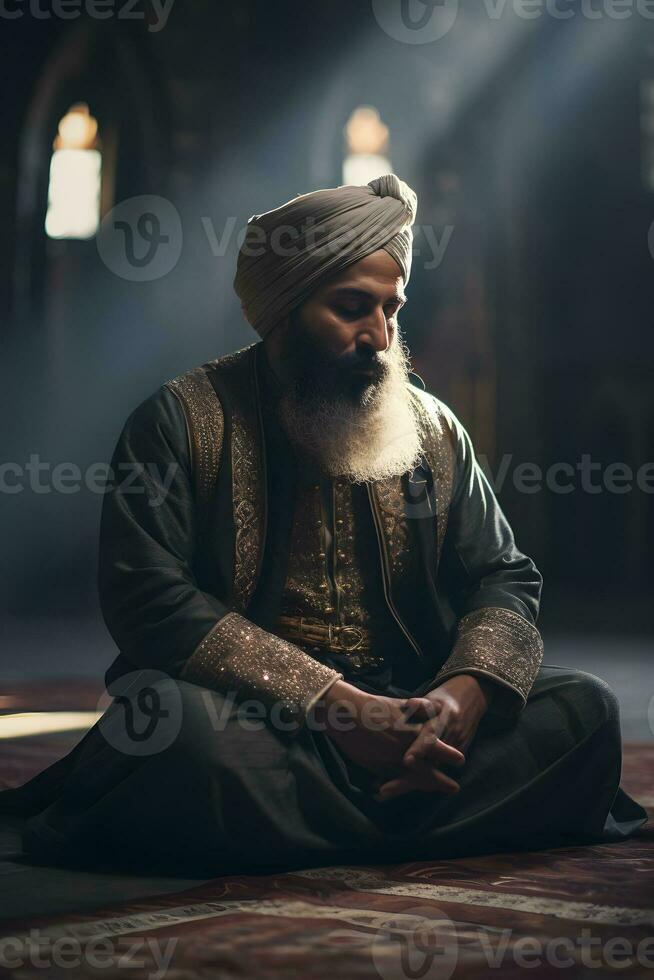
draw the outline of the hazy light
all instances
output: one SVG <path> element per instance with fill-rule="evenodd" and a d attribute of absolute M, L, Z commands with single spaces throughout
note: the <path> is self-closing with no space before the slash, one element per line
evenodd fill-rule
<path fill-rule="evenodd" d="M 53 712 L 32 712 L 18 713 L 0 716 L 0 739 L 18 738 L 28 736 L 67 731 L 85 730 L 93 726 L 104 713 L 95 711 L 57 711 Z"/>
<path fill-rule="evenodd" d="M 95 149 L 97 133 L 97 120 L 90 115 L 88 105 L 84 103 L 80 103 L 73 106 L 61 120 L 58 126 L 58 133 L 53 145 L 55 149 Z"/>
<path fill-rule="evenodd" d="M 59 123 L 57 136 L 54 141 L 50 168 L 47 211 L 44 229 L 50 238 L 91 238 L 97 230 L 100 218 L 100 202 L 102 159 L 97 147 L 97 122 L 89 113 L 88 107 L 84 102 L 73 106 Z"/>
<path fill-rule="evenodd" d="M 348 184 L 365 184 L 374 178 L 386 173 L 392 172 L 392 165 L 386 154 L 389 138 L 389 129 L 381 120 L 378 110 L 372 106 L 359 106 L 353 112 L 344 128 L 347 144 L 347 153 L 343 165 L 343 183 Z"/>
<path fill-rule="evenodd" d="M 361 185 L 366 184 L 375 177 L 392 172 L 391 164 L 387 157 L 376 155 L 359 154 L 348 156 L 343 162 L 343 183 Z"/>

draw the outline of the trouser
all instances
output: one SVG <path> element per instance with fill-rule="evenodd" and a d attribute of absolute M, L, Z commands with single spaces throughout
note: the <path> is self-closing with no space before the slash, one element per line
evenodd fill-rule
<path fill-rule="evenodd" d="M 294 738 L 230 697 L 187 682 L 159 676 L 151 686 L 149 702 L 115 700 L 58 771 L 53 802 L 28 818 L 24 833 L 25 849 L 42 860 L 79 866 L 126 867 L 204 876 L 346 862 L 375 863 L 615 840 L 628 836 L 646 821 L 646 812 L 620 789 L 621 749 L 618 704 L 608 684 L 590 674 L 557 666 L 541 666 L 524 710 L 510 723 L 486 714 L 467 753 L 465 767 L 452 772 L 461 788 L 454 796 L 415 791 L 388 801 L 374 800 L 367 771 L 351 763 L 325 732 L 305 726 Z"/>

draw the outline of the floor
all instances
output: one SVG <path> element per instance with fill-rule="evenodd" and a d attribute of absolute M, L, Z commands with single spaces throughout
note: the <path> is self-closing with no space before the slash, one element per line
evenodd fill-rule
<path fill-rule="evenodd" d="M 621 700 L 625 746 L 623 787 L 650 810 L 650 823 L 630 840 L 616 844 L 388 865 L 305 868 L 284 874 L 226 876 L 209 880 L 92 873 L 31 866 L 20 854 L 20 821 L 5 819 L 0 828 L 0 977 L 68 977 L 72 966 L 80 977 L 248 978 L 350 978 L 446 980 L 450 977 L 550 977 L 654 977 L 654 741 L 651 722 L 651 657 L 646 640 L 615 641 L 607 634 L 580 639 L 549 637 L 547 662 L 572 664 L 605 677 Z M 42 645 L 44 624 L 21 636 L 38 647 L 38 655 L 16 666 L 0 698 L 0 714 L 32 711 L 94 710 L 102 693 L 102 671 L 113 655 L 107 640 L 98 655 L 97 623 L 89 621 L 83 630 L 52 622 L 47 644 Z M 19 784 L 69 751 L 82 733 L 65 731 L 0 740 L 0 787 Z M 52 656 L 68 640 L 65 659 Z"/>

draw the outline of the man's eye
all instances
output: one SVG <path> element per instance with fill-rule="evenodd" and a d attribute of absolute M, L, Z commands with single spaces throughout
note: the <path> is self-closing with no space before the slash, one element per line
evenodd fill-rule
<path fill-rule="evenodd" d="M 345 318 L 352 319 L 356 319 L 363 315 L 363 311 L 361 307 L 353 308 L 339 305 L 335 308 L 339 314 Z"/>

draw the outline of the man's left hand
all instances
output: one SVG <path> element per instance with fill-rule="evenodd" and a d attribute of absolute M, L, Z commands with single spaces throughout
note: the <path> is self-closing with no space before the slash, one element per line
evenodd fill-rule
<path fill-rule="evenodd" d="M 403 768 L 393 774 L 393 778 L 378 781 L 377 790 L 381 799 L 385 800 L 414 790 L 435 791 L 434 773 L 437 769 L 436 752 L 439 742 L 444 742 L 465 752 L 473 740 L 479 724 L 489 705 L 493 695 L 493 682 L 470 675 L 462 674 L 452 677 L 420 698 L 408 698 L 406 706 L 408 720 L 423 722 L 421 729 L 403 757 Z"/>

